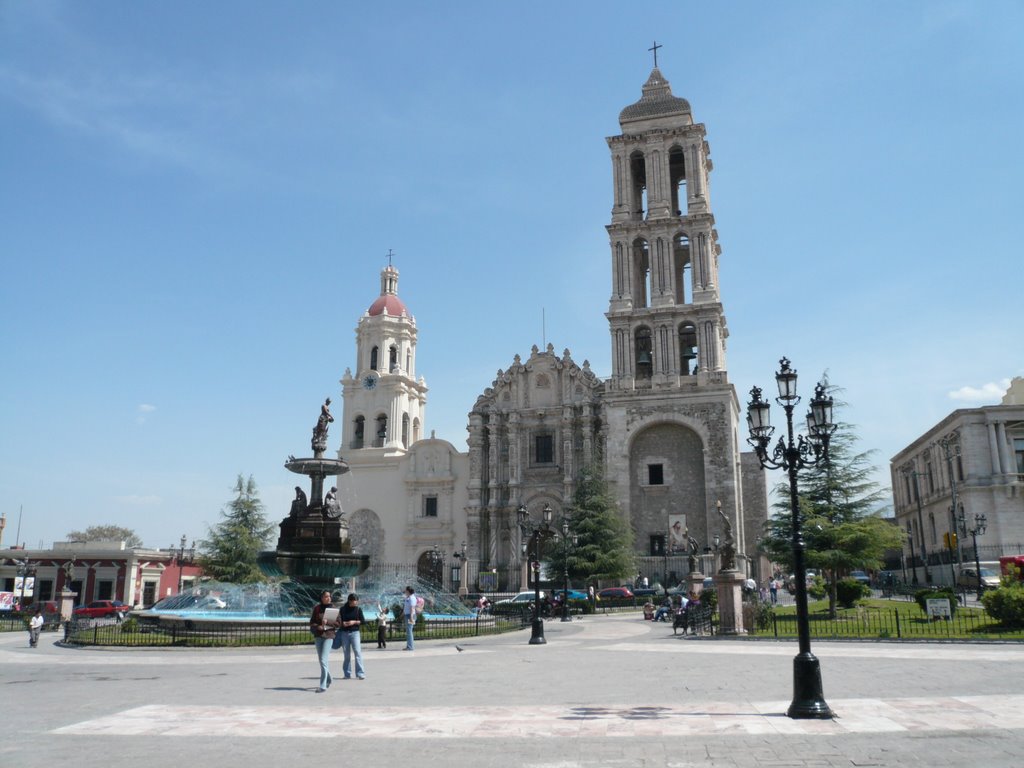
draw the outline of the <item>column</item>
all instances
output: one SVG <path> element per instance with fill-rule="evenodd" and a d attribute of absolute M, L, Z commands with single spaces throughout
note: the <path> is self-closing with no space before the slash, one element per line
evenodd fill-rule
<path fill-rule="evenodd" d="M 1002 474 L 1001 466 L 1001 462 L 996 431 L 996 425 L 992 423 L 987 424 L 988 430 L 992 467 L 992 471 L 993 475 L 998 475 Z"/>
<path fill-rule="evenodd" d="M 998 422 L 996 425 L 996 433 L 999 450 L 1000 460 L 1004 474 L 1010 474 L 1015 472 L 1015 463 L 1012 459 L 1009 447 L 1009 442 L 1005 430 L 1005 422 Z"/>

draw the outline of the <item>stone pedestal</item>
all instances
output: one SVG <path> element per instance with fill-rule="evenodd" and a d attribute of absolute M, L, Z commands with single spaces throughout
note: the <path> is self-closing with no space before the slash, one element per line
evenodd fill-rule
<path fill-rule="evenodd" d="M 60 620 L 62 623 L 68 621 L 72 618 L 77 593 L 66 589 L 60 592 L 60 603 L 59 608 Z"/>
<path fill-rule="evenodd" d="M 688 592 L 687 597 L 691 594 L 695 594 L 699 595 L 703 589 L 703 584 L 705 577 L 703 573 L 695 571 L 689 574 L 686 579 L 688 586 Z"/>
<path fill-rule="evenodd" d="M 742 635 L 747 633 L 743 622 L 742 599 L 742 584 L 745 577 L 740 571 L 732 569 L 719 571 L 715 578 L 718 600 L 720 635 Z"/>

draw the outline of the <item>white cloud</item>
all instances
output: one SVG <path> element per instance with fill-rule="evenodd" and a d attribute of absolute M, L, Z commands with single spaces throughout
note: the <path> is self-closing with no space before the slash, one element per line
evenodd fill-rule
<path fill-rule="evenodd" d="M 150 413 L 156 411 L 156 406 L 149 404 L 143 404 L 138 405 L 137 409 L 139 413 Z"/>
<path fill-rule="evenodd" d="M 148 415 L 156 411 L 157 407 L 154 405 L 142 403 L 138 405 L 136 410 L 137 414 L 135 421 L 136 424 L 141 425 L 146 423 Z"/>
<path fill-rule="evenodd" d="M 114 500 L 120 504 L 135 507 L 145 507 L 158 505 L 162 503 L 162 498 L 155 495 L 127 495 L 114 497 Z"/>
<path fill-rule="evenodd" d="M 1001 400 L 1010 385 L 1010 379 L 1002 379 L 998 381 L 986 383 L 980 387 L 964 386 L 948 393 L 948 397 L 953 400 L 966 402 L 981 403 Z"/>

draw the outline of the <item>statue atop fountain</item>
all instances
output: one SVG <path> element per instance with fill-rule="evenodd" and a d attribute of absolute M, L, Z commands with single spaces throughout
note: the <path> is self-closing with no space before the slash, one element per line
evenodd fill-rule
<path fill-rule="evenodd" d="M 341 459 L 326 458 L 328 427 L 334 420 L 329 409 L 331 401 L 328 397 L 322 406 L 312 433 L 313 458 L 296 458 L 290 454 L 284 466 L 290 471 L 310 478 L 310 491 L 308 496 L 301 486 L 295 486 L 296 495 L 291 504 L 288 516 L 282 520 L 276 550 L 263 552 L 259 556 L 259 567 L 269 576 L 288 576 L 297 581 L 332 588 L 335 578 L 349 578 L 365 571 L 370 562 L 367 555 L 353 555 L 348 535 L 348 525 L 334 486 L 324 495 L 324 479 L 329 476 L 340 476 L 350 471 L 347 463 Z"/>

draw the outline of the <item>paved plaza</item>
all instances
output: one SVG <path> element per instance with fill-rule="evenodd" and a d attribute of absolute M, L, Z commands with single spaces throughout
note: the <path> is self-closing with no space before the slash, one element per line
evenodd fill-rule
<path fill-rule="evenodd" d="M 1024 756 L 1024 645 L 1001 644 L 817 642 L 826 698 L 839 717 L 830 721 L 794 721 L 784 716 L 791 694 L 795 642 L 675 638 L 669 625 L 646 623 L 633 614 L 546 622 L 547 646 L 528 646 L 529 631 L 458 642 L 422 642 L 409 654 L 397 641 L 381 652 L 370 642 L 365 648 L 368 680 L 341 680 L 341 651 L 332 658 L 335 682 L 326 694 L 316 695 L 317 665 L 313 647 L 269 649 L 70 649 L 55 645 L 56 635 L 45 634 L 38 649 L 27 648 L 27 632 L 0 635 L 0 672 L 8 737 L 0 746 L 0 766 L 96 765 L 199 766 L 341 765 L 566 766 L 981 766 L 1018 763 Z"/>

